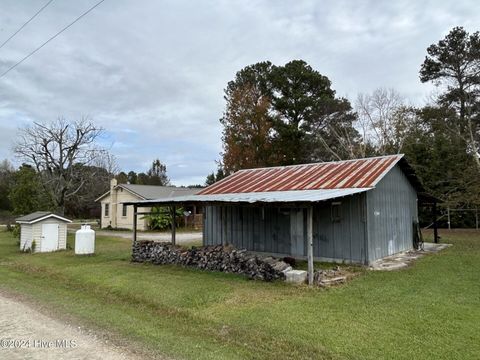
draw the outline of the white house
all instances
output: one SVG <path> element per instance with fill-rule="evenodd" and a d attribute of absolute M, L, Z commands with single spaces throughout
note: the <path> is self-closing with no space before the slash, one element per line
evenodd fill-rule
<path fill-rule="evenodd" d="M 49 252 L 64 249 L 66 249 L 67 231 L 67 224 L 72 222 L 71 220 L 59 215 L 49 212 L 39 211 L 16 219 L 16 223 L 20 224 L 20 250 L 27 250 L 31 249 L 33 244 L 34 252 Z"/>
<path fill-rule="evenodd" d="M 117 184 L 117 179 L 111 179 L 110 190 L 95 200 L 101 203 L 101 228 L 133 229 L 133 207 L 128 207 L 122 203 L 126 202 L 148 200 L 158 198 L 183 196 L 195 194 L 202 189 L 195 188 L 185 188 L 170 186 L 139 185 L 137 184 Z M 137 216 L 137 230 L 148 230 L 148 221 L 145 217 Z M 192 221 L 199 220 L 201 225 L 201 220 L 200 207 L 187 208 L 191 213 Z M 139 208 L 140 212 L 149 212 L 152 207 Z"/>

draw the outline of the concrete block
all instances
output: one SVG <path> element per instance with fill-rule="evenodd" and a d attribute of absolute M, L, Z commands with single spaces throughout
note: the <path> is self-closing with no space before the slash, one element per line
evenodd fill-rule
<path fill-rule="evenodd" d="M 297 284 L 306 282 L 307 276 L 307 271 L 297 270 L 291 270 L 285 272 L 286 280 L 286 282 L 291 283 L 295 283 Z"/>

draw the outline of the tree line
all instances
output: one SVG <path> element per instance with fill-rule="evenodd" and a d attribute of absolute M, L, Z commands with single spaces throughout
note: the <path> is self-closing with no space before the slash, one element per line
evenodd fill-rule
<path fill-rule="evenodd" d="M 480 32 L 469 33 L 461 27 L 454 27 L 445 38 L 427 48 L 425 59 L 419 67 L 419 81 L 436 84 L 437 92 L 425 106 L 411 106 L 396 90 L 381 88 L 367 94 L 359 94 L 352 104 L 349 99 L 337 96 L 330 80 L 301 59 L 282 65 L 275 65 L 268 61 L 256 63 L 240 70 L 225 89 L 226 106 L 221 120 L 223 149 L 217 172 L 209 175 L 206 182 L 210 184 L 240 169 L 349 159 L 389 154 L 404 153 L 429 193 L 444 201 L 444 206 L 457 207 L 476 207 L 480 204 Z"/>
<path fill-rule="evenodd" d="M 159 159 L 155 159 L 149 169 L 145 172 L 137 173 L 133 171 L 126 173 L 118 170 L 115 158 L 101 143 L 104 130 L 89 119 L 82 119 L 78 121 L 68 121 L 63 118 L 48 122 L 35 122 L 19 129 L 19 134 L 14 144 L 14 153 L 23 164 L 16 169 L 7 159 L 0 163 L 0 217 L 10 219 L 14 215 L 22 215 L 41 210 L 47 210 L 77 218 L 95 217 L 99 215 L 99 205 L 94 200 L 109 190 L 110 179 L 116 177 L 119 183 L 166 186 L 170 184 L 166 167 Z"/>
<path fill-rule="evenodd" d="M 97 215 L 99 207 L 95 200 L 109 189 L 109 181 L 118 172 L 115 157 L 104 147 L 100 145 L 104 129 L 87 119 L 76 121 L 70 121 L 60 118 L 50 122 L 36 122 L 19 129 L 19 135 L 14 144 L 14 153 L 23 164 L 16 170 L 7 159 L 0 164 L 0 211 L 21 215 L 40 210 L 48 210 L 74 217 L 89 217 Z M 146 174 L 139 174 L 140 181 L 155 185 L 169 182 L 166 172 L 166 167 L 157 159 Z"/>
<path fill-rule="evenodd" d="M 134 171 L 130 171 L 127 173 L 123 171 L 119 172 L 116 176 L 118 183 L 123 183 L 143 185 L 170 186 L 170 180 L 167 175 L 167 170 L 166 165 L 162 163 L 159 159 L 155 159 L 152 163 L 151 167 L 145 172 L 137 173 Z"/>

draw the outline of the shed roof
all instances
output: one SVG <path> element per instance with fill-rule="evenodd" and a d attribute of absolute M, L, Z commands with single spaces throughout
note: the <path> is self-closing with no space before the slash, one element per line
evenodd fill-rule
<path fill-rule="evenodd" d="M 16 222 L 22 224 L 32 224 L 52 217 L 60 221 L 71 223 L 71 220 L 57 214 L 50 212 L 42 211 L 38 211 L 33 213 L 20 217 L 16 219 Z"/>
<path fill-rule="evenodd" d="M 160 198 L 135 202 L 128 202 L 124 204 L 163 204 L 186 203 L 288 203 L 315 202 L 344 197 L 373 189 L 376 185 L 395 165 L 399 166 L 419 195 L 424 193 L 423 187 L 413 171 L 404 158 L 402 154 L 385 156 L 343 161 L 255 169 L 241 170 L 193 195 L 170 198 Z"/>
<path fill-rule="evenodd" d="M 403 158 L 403 154 L 393 155 L 351 160 L 308 164 L 276 167 L 262 168 L 241 170 L 210 186 L 200 191 L 197 195 L 203 195 L 282 191 L 305 190 L 334 189 L 373 188 L 386 174 L 393 167 Z"/>

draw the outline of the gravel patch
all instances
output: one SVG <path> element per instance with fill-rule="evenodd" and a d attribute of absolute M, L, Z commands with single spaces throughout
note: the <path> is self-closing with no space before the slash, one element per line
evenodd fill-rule
<path fill-rule="evenodd" d="M 171 233 L 165 233 L 137 232 L 137 240 L 147 240 L 159 242 L 171 242 Z M 202 232 L 176 232 L 176 243 L 180 245 L 197 241 L 202 241 Z M 115 231 L 101 230 L 96 231 L 96 235 L 100 236 L 117 237 L 128 239 L 132 239 L 132 232 Z"/>
<path fill-rule="evenodd" d="M 5 296 L 0 293 L 0 359 L 58 360 L 68 359 L 73 360 L 84 360 L 88 359 L 99 360 L 132 360 L 140 358 L 108 342 L 81 328 L 68 325 L 43 314 L 31 307 L 14 299 Z"/>

